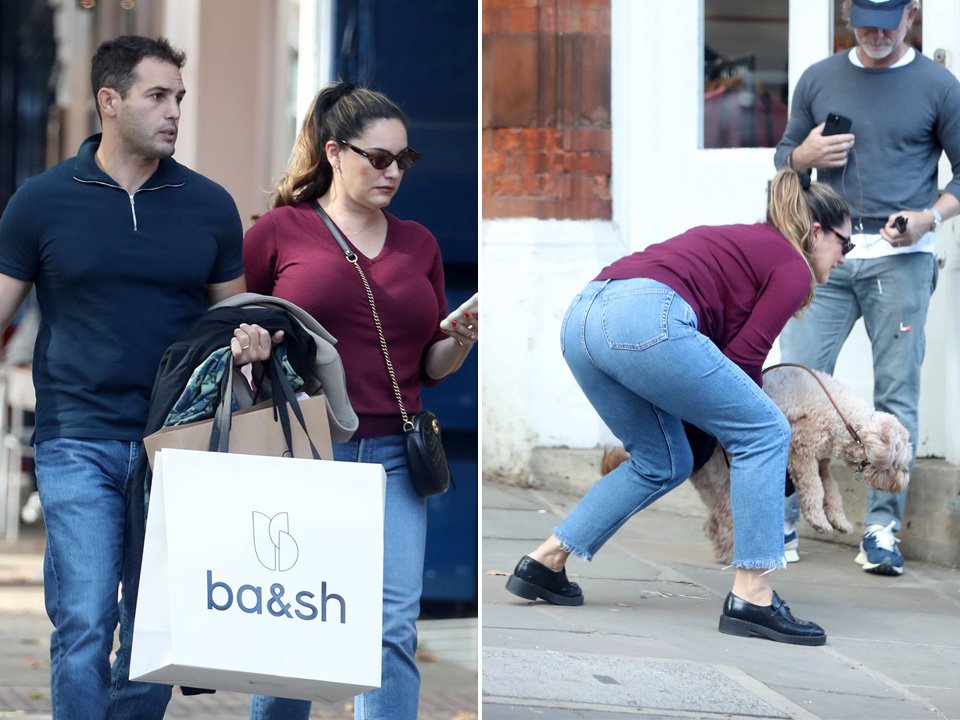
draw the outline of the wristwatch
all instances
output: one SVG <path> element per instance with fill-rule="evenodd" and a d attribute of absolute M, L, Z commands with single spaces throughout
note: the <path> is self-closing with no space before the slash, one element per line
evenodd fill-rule
<path fill-rule="evenodd" d="M 934 232 L 938 231 L 942 224 L 943 220 L 941 213 L 934 207 L 926 208 L 926 212 L 930 212 L 934 219 L 934 224 L 932 230 Z"/>

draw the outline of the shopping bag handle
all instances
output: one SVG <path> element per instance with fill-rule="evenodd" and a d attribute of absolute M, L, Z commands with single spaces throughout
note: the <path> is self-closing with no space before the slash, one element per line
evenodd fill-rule
<path fill-rule="evenodd" d="M 221 379 L 218 405 L 215 413 L 208 450 L 212 452 L 229 452 L 229 436 L 232 424 L 233 375 L 235 370 L 232 361 L 228 358 L 227 367 Z"/>
<path fill-rule="evenodd" d="M 283 369 L 275 347 L 272 351 L 268 369 L 270 375 L 271 391 L 274 410 L 274 418 L 279 419 L 287 448 L 293 457 L 291 425 L 288 412 L 288 408 L 292 409 L 295 416 L 307 439 L 314 459 L 321 460 L 320 455 L 309 434 L 301 408 L 287 376 Z"/>
<path fill-rule="evenodd" d="M 292 431 L 288 408 L 291 408 L 308 441 L 313 458 L 318 460 L 322 459 L 309 434 L 301 408 L 274 348 L 269 359 L 265 361 L 269 375 L 275 422 L 279 419 L 287 450 L 293 457 Z M 229 438 L 232 422 L 233 375 L 236 371 L 231 361 L 221 379 L 219 403 L 216 410 L 208 449 L 213 452 L 229 452 Z"/>

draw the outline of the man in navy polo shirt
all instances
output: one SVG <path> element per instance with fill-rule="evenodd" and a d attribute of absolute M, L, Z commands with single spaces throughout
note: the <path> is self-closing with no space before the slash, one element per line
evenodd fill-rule
<path fill-rule="evenodd" d="M 127 36 L 103 43 L 92 60 L 92 87 L 104 131 L 85 140 L 76 156 L 27 181 L 12 197 L 0 220 L 0 323 L 6 325 L 32 286 L 36 287 L 42 318 L 34 356 L 34 380 L 37 391 L 35 449 L 37 478 L 47 531 L 44 578 L 46 608 L 54 626 L 51 642 L 51 681 L 53 716 L 59 719 L 161 719 L 170 696 L 169 686 L 128 682 L 128 670 L 133 608 L 117 601 L 123 545 L 126 486 L 133 472 L 146 420 L 151 388 L 162 353 L 204 313 L 207 305 L 243 291 L 242 226 L 234 201 L 221 186 L 173 161 L 184 88 L 180 70 L 186 57 L 164 40 Z M 236 364 L 267 358 L 271 340 L 262 327 L 241 325 L 231 343 Z M 118 621 L 121 626 L 121 645 L 111 673 L 109 658 Z"/>

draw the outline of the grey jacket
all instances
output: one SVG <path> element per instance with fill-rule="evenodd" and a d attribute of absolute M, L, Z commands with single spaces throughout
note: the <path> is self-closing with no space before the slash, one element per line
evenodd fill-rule
<path fill-rule="evenodd" d="M 304 378 L 305 384 L 304 391 L 310 395 L 325 394 L 331 437 L 334 442 L 344 442 L 350 439 L 359 426 L 359 419 L 352 407 L 346 392 L 345 375 L 341 359 L 335 348 L 337 339 L 327 331 L 307 312 L 293 303 L 284 299 L 255 293 L 246 292 L 228 298 L 214 305 L 211 309 L 222 307 L 272 307 L 284 310 L 294 317 L 316 342 L 316 358 L 311 375 Z"/>

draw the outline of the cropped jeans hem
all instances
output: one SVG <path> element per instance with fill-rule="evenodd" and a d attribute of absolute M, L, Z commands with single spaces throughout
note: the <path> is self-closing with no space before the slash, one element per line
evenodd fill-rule
<path fill-rule="evenodd" d="M 735 562 L 730 566 L 736 569 L 751 570 L 766 570 L 781 569 L 787 566 L 784 554 L 779 556 L 767 559 Z"/>

